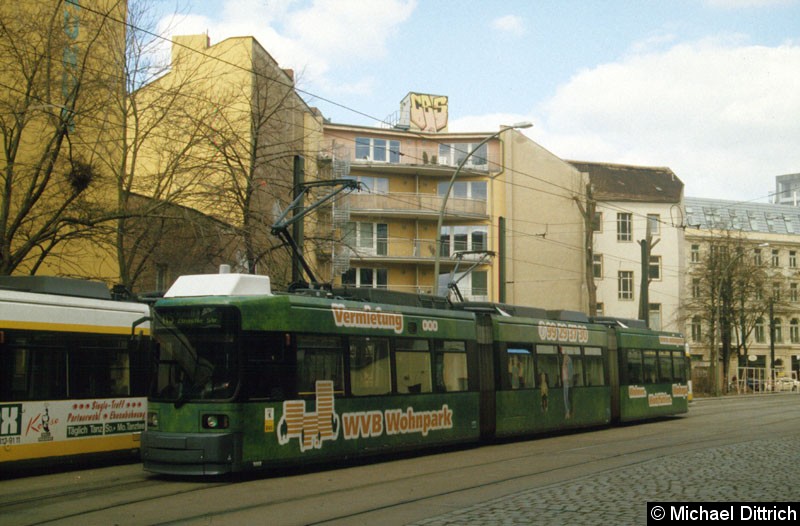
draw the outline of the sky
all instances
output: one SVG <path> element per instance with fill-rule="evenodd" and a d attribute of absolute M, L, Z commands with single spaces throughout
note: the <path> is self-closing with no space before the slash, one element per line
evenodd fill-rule
<path fill-rule="evenodd" d="M 449 97 L 449 131 L 494 132 L 504 125 L 530 120 L 535 126 L 523 131 L 534 141 L 562 159 L 668 167 L 685 183 L 685 196 L 768 202 L 778 174 L 800 173 L 800 0 L 479 0 L 155 0 L 162 35 L 207 33 L 212 44 L 233 36 L 254 36 L 279 64 L 296 72 L 296 85 L 304 99 L 335 123 L 372 126 L 399 110 L 400 101 L 411 91 Z"/>

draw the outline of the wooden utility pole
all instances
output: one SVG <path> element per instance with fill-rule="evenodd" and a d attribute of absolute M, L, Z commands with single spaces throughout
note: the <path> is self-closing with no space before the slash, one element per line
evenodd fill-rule
<path fill-rule="evenodd" d="M 658 244 L 659 239 L 653 242 L 650 222 L 650 218 L 647 218 L 645 239 L 639 241 L 641 248 L 641 278 L 640 285 L 639 318 L 645 322 L 648 328 L 650 327 L 649 316 L 649 287 L 650 277 L 649 272 L 651 249 Z"/>
<path fill-rule="evenodd" d="M 589 316 L 595 316 L 597 312 L 596 284 L 594 280 L 594 264 L 593 253 L 594 223 L 596 211 L 596 202 L 593 197 L 591 182 L 586 185 L 586 207 L 578 197 L 574 197 L 580 212 L 584 219 L 585 255 L 585 279 L 587 287 L 588 303 Z"/>

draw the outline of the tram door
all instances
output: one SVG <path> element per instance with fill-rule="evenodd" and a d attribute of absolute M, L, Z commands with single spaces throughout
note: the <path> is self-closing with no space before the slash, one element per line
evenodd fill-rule
<path fill-rule="evenodd" d="M 478 314 L 476 320 L 479 375 L 480 407 L 480 426 L 481 438 L 490 438 L 494 436 L 496 428 L 495 370 L 492 335 L 492 318 L 487 314 Z"/>

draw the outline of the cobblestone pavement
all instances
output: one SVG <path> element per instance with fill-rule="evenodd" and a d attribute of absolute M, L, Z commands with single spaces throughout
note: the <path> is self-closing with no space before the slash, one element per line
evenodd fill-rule
<path fill-rule="evenodd" d="M 585 477 L 568 482 L 520 492 L 415 523 L 419 526 L 468 525 L 519 525 L 542 524 L 548 525 L 647 524 L 646 501 L 711 502 L 800 501 L 800 481 L 797 474 L 800 467 L 800 436 L 783 439 L 756 441 L 689 452 Z"/>

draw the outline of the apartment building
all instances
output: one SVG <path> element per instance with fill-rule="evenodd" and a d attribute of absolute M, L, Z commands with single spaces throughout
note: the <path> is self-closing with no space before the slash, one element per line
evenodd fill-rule
<path fill-rule="evenodd" d="M 583 223 L 577 201 L 583 199 L 584 178 L 577 170 L 514 129 L 475 133 L 447 132 L 447 97 L 410 92 L 401 104 L 400 118 L 392 127 L 367 127 L 325 122 L 321 159 L 330 163 L 333 176 L 358 180 L 362 188 L 335 203 L 330 220 L 331 241 L 318 245 L 318 262 L 326 262 L 325 273 L 333 282 L 358 287 L 372 287 L 420 293 L 445 292 L 451 276 L 466 299 L 498 301 L 551 308 L 585 310 L 587 296 L 583 270 Z M 442 214 L 442 230 L 436 231 L 446 192 L 452 177 L 456 177 Z M 438 251 L 440 276 L 434 276 Z"/>
<path fill-rule="evenodd" d="M 679 313 L 684 249 L 682 208 L 683 182 L 668 168 L 571 161 L 572 165 L 588 175 L 596 204 L 592 253 L 593 274 L 596 286 L 596 314 L 639 320 L 640 300 L 643 288 L 642 243 L 650 236 L 651 247 L 647 267 L 648 306 L 648 324 L 652 329 L 681 332 L 683 328 Z"/>
<path fill-rule="evenodd" d="M 740 382 L 759 382 L 800 372 L 800 208 L 786 205 L 730 201 L 687 197 L 684 201 L 686 227 L 685 236 L 687 250 L 685 256 L 686 277 L 683 288 L 685 329 L 695 366 L 709 367 L 712 359 L 712 340 L 719 350 L 720 362 L 726 346 L 730 348 L 728 367 L 719 367 L 721 385 L 729 385 L 735 376 Z M 726 325 L 726 313 L 729 313 L 728 330 L 718 330 Z M 724 333 L 730 333 L 728 342 L 723 341 Z M 723 370 L 727 370 L 727 377 L 722 378 Z"/>

